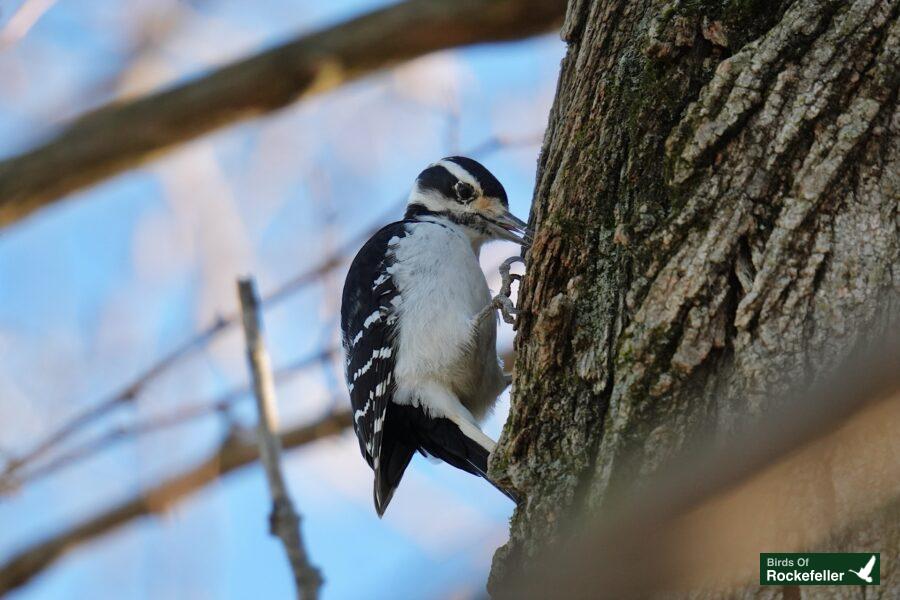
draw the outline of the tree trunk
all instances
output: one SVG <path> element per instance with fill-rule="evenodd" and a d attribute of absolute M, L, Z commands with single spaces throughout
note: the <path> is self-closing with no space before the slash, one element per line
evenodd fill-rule
<path fill-rule="evenodd" d="M 611 492 L 653 473 L 667 456 L 684 447 L 701 430 L 724 436 L 768 407 L 789 382 L 826 373 L 866 340 L 866 329 L 896 327 L 900 284 L 897 206 L 900 195 L 900 0 L 681 0 L 570 0 L 562 37 L 569 43 L 539 165 L 531 223 L 536 233 L 521 291 L 512 411 L 492 461 L 492 472 L 528 497 L 512 517 L 510 542 L 496 554 L 491 585 L 501 582 L 515 561 L 526 560 L 558 534 L 564 512 L 602 509 Z M 833 539 L 828 545 L 897 554 L 900 534 L 884 515 Z M 806 519 L 832 518 L 843 509 L 839 483 L 832 496 L 809 508 Z M 882 591 L 900 585 L 900 572 L 882 572 Z"/>

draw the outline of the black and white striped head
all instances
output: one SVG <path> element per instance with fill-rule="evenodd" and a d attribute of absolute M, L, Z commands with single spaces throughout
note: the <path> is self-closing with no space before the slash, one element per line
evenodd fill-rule
<path fill-rule="evenodd" d="M 526 244 L 529 240 L 526 230 L 527 225 L 509 212 L 507 195 L 502 185 L 483 165 L 470 158 L 454 156 L 445 158 L 431 165 L 419 174 L 409 198 L 406 214 L 407 218 L 426 215 L 442 216 L 464 227 L 472 238 L 481 240 L 500 239 Z"/>

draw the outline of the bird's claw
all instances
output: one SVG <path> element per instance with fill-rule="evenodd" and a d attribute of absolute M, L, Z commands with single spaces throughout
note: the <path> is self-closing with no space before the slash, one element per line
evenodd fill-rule
<path fill-rule="evenodd" d="M 501 294 L 496 295 L 493 299 L 491 305 L 494 308 L 498 309 L 504 321 L 508 324 L 514 324 L 515 318 L 519 311 L 515 307 L 511 299 Z"/>
<path fill-rule="evenodd" d="M 482 309 L 474 319 L 476 326 L 485 318 L 495 310 L 499 310 L 504 321 L 509 324 L 514 324 L 516 316 L 519 313 L 511 299 L 511 289 L 512 281 L 522 279 L 521 275 L 509 273 L 511 265 L 517 262 L 524 262 L 521 257 L 515 256 L 507 259 L 500 265 L 499 270 L 501 277 L 501 288 L 499 293 L 493 297 L 490 303 Z"/>
<path fill-rule="evenodd" d="M 507 259 L 499 266 L 499 270 L 501 277 L 501 288 L 498 294 L 492 300 L 491 306 L 498 309 L 504 321 L 508 324 L 514 324 L 516 316 L 520 312 L 515 307 L 511 299 L 511 290 L 512 282 L 517 280 L 521 281 L 521 275 L 510 273 L 510 269 L 513 264 L 525 261 L 519 256 L 514 256 Z"/>

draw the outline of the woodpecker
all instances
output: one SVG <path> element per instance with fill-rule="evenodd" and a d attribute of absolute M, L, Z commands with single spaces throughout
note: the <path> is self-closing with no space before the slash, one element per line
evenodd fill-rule
<path fill-rule="evenodd" d="M 496 350 L 496 313 L 485 309 L 493 302 L 479 262 L 480 247 L 490 239 L 527 243 L 526 224 L 510 213 L 505 188 L 483 165 L 469 158 L 452 156 L 431 164 L 417 176 L 402 220 L 386 225 L 365 243 L 352 262 L 343 288 L 341 322 L 347 381 L 353 412 L 353 424 L 363 456 L 374 472 L 374 504 L 379 517 L 383 515 L 409 463 L 416 451 L 488 480 L 486 463 L 496 443 L 480 430 L 479 423 L 490 411 L 507 383 Z M 493 485 L 516 502 L 513 493 Z"/>

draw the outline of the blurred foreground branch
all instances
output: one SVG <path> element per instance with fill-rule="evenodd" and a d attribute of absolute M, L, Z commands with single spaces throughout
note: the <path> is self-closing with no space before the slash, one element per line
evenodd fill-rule
<path fill-rule="evenodd" d="M 234 122 L 273 111 L 299 99 L 331 89 L 375 71 L 438 50 L 469 44 L 518 39 L 547 31 L 562 19 L 565 3 L 559 0 L 406 0 L 233 63 L 172 88 L 129 101 L 111 103 L 76 120 L 52 140 L 24 154 L 0 162 L 0 227 L 8 225 L 65 195 L 150 160 L 164 150 Z"/>
<path fill-rule="evenodd" d="M 509 577 L 499 596 L 513 598 L 592 598 L 600 591 L 609 598 L 644 598 L 667 590 L 708 590 L 711 598 L 734 594 L 737 587 L 753 583 L 758 575 L 759 553 L 822 550 L 851 552 L 850 548 L 820 547 L 828 539 L 840 544 L 839 534 L 887 509 L 900 507 L 900 372 L 896 367 L 900 348 L 896 335 L 886 344 L 855 358 L 826 382 L 784 397 L 781 408 L 767 413 L 759 423 L 728 439 L 701 443 L 658 470 L 662 474 L 636 490 L 625 490 L 601 510 L 602 517 L 586 523 L 580 519 L 569 541 L 549 550 L 522 578 Z M 889 515 L 880 521 L 896 533 L 900 535 L 900 523 Z M 857 551 L 878 551 L 882 548 L 851 548 Z M 882 585 L 890 586 L 883 573 Z"/>
<path fill-rule="evenodd" d="M 272 511 L 270 517 L 270 533 L 281 539 L 293 573 L 298 598 L 315 600 L 318 596 L 322 581 L 319 570 L 310 563 L 301 532 L 301 519 L 288 492 L 281 467 L 281 446 L 276 434 L 277 426 L 275 387 L 270 358 L 264 344 L 260 313 L 260 305 L 253 280 L 249 278 L 238 280 L 238 293 L 240 301 L 247 356 L 252 380 L 258 415 L 257 439 L 260 455 L 272 501 Z"/>
<path fill-rule="evenodd" d="M 9 19 L 5 26 L 0 29 L 0 51 L 7 49 L 26 36 L 31 29 L 50 8 L 55 4 L 57 0 L 25 0 Z"/>
<path fill-rule="evenodd" d="M 188 469 L 85 521 L 77 524 L 50 538 L 26 548 L 0 566 L 0 596 L 23 585 L 68 551 L 108 533 L 138 517 L 160 513 L 228 473 L 254 462 L 259 458 L 259 449 L 255 439 L 244 439 L 232 431 L 208 457 Z M 339 433 L 351 425 L 350 411 L 340 411 L 325 416 L 313 423 L 293 428 L 279 435 L 283 448 L 296 448 Z"/>

